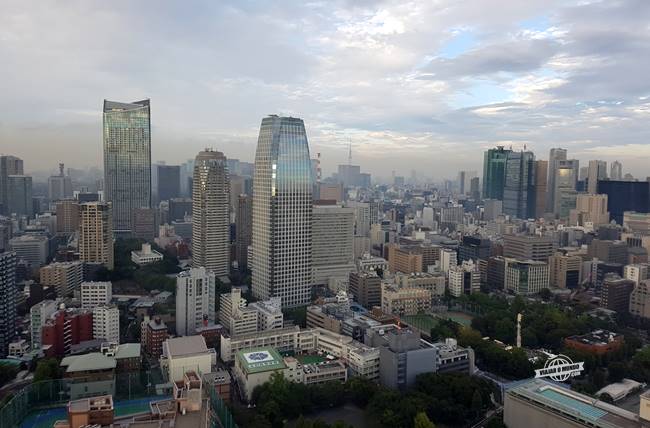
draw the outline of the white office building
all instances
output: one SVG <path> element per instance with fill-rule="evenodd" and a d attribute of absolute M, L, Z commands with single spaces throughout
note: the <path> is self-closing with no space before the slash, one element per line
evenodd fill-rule
<path fill-rule="evenodd" d="M 179 273 L 177 277 L 176 294 L 176 330 L 178 335 L 188 336 L 196 334 L 196 328 L 205 324 L 214 323 L 215 319 L 216 279 L 215 273 L 202 267 L 198 267 Z"/>

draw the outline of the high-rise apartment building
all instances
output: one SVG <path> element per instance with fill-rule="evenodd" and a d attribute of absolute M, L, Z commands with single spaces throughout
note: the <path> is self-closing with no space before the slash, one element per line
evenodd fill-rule
<path fill-rule="evenodd" d="M 31 349 L 33 350 L 40 349 L 42 344 L 42 328 L 45 323 L 59 308 L 61 301 L 59 300 L 45 300 L 33 305 L 30 309 Z"/>
<path fill-rule="evenodd" d="M 216 277 L 215 273 L 208 270 L 203 267 L 196 267 L 178 274 L 176 288 L 176 330 L 178 335 L 190 336 L 196 334 L 196 328 L 215 322 Z"/>
<path fill-rule="evenodd" d="M 235 258 L 238 263 L 238 266 L 240 270 L 248 269 L 249 263 L 248 251 L 252 241 L 252 204 L 253 200 L 250 195 L 240 194 L 237 198 L 237 205 L 235 215 L 235 229 L 236 233 L 235 252 Z"/>
<path fill-rule="evenodd" d="M 483 182 L 483 198 L 490 199 L 503 200 L 503 191 L 505 187 L 506 165 L 508 157 L 512 151 L 504 148 L 500 146 L 494 149 L 490 149 L 484 153 Z"/>
<path fill-rule="evenodd" d="M 80 210 L 78 201 L 73 199 L 64 199 L 56 202 L 56 213 L 57 229 L 56 231 L 58 235 L 68 236 L 78 231 L 79 229 Z"/>
<path fill-rule="evenodd" d="M 330 278 L 342 277 L 347 278 L 349 274 L 355 267 L 353 257 L 354 219 L 354 209 L 332 204 L 325 204 L 321 202 L 313 206 L 313 212 L 312 239 L 313 281 L 314 285 L 327 285 Z"/>
<path fill-rule="evenodd" d="M 524 152 L 510 152 L 506 164 L 506 172 L 503 202 L 503 212 L 508 215 L 523 219 L 534 217 L 535 205 L 535 158 L 533 153 L 528 151 Z"/>
<path fill-rule="evenodd" d="M 132 231 L 133 209 L 151 206 L 151 154 L 150 101 L 146 100 L 129 103 L 124 103 L 104 100 L 103 111 L 104 173 L 104 190 L 105 200 L 112 203 L 113 215 L 113 231 L 117 234 L 130 235 Z"/>
<path fill-rule="evenodd" d="M 80 205 L 79 242 L 80 261 L 103 264 L 107 269 L 112 270 L 114 263 L 113 232 L 113 225 L 111 204 L 100 202 L 89 202 Z"/>
<path fill-rule="evenodd" d="M 588 166 L 587 189 L 588 194 L 596 194 L 598 187 L 598 181 L 603 180 L 607 178 L 607 165 L 606 161 L 596 160 L 590 160 Z"/>
<path fill-rule="evenodd" d="M 72 181 L 70 175 L 66 176 L 64 172 L 64 164 L 60 162 L 59 167 L 59 174 L 48 177 L 48 196 L 51 201 L 56 201 L 64 199 L 71 198 L 73 194 L 72 187 Z"/>
<path fill-rule="evenodd" d="M 16 308 L 16 300 L 17 290 L 15 281 L 16 279 L 16 268 L 17 258 L 15 253 L 11 252 L 5 252 L 0 254 L 0 358 L 7 358 L 9 344 L 16 337 L 16 319 L 17 315 Z"/>
<path fill-rule="evenodd" d="M 98 306 L 104 306 L 109 305 L 112 299 L 112 283 L 107 281 L 103 282 L 83 282 L 81 285 L 81 308 L 91 310 Z"/>
<path fill-rule="evenodd" d="M 14 156 L 2 155 L 0 158 L 0 215 L 10 215 L 8 200 L 9 195 L 8 192 L 8 177 L 11 175 L 24 175 L 23 162 L 21 159 Z"/>
<path fill-rule="evenodd" d="M 41 285 L 46 286 L 53 287 L 57 296 L 62 297 L 71 296 L 75 290 L 79 290 L 83 280 L 83 262 L 79 261 L 74 261 L 70 262 L 64 262 L 52 263 L 41 268 L 39 273 Z"/>
<path fill-rule="evenodd" d="M 192 263 L 193 267 L 204 267 L 220 277 L 226 277 L 230 271 L 230 204 L 229 200 L 230 190 L 226 158 L 221 152 L 206 149 L 198 154 L 195 160 L 192 201 Z"/>
<path fill-rule="evenodd" d="M 266 300 L 271 297 L 281 297 L 283 308 L 308 304 L 310 300 L 312 277 L 312 178 L 308 142 L 303 121 L 295 118 L 272 115 L 262 120 L 256 153 L 253 190 L 252 275 L 252 291 L 257 298 Z"/>
<path fill-rule="evenodd" d="M 93 327 L 93 338 L 111 342 L 120 343 L 119 309 L 113 305 L 103 305 L 101 306 L 97 306 L 92 309 Z"/>
<path fill-rule="evenodd" d="M 558 166 L 559 161 L 565 161 L 567 158 L 567 150 L 560 148 L 552 148 L 549 153 L 548 168 L 547 201 L 546 205 L 547 209 L 547 212 L 554 212 L 555 204 L 555 188 L 556 170 Z"/>

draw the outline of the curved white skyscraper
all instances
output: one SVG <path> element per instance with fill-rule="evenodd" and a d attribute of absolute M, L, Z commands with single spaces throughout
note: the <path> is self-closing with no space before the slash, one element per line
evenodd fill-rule
<path fill-rule="evenodd" d="M 131 235 L 133 228 L 132 224 L 134 211 L 139 208 L 151 208 L 151 149 L 150 126 L 150 100 L 137 101 L 132 103 L 124 103 L 104 100 L 103 112 L 104 178 L 105 200 L 112 203 L 113 219 L 113 232 L 117 235 Z"/>
<path fill-rule="evenodd" d="M 310 302 L 312 275 L 312 180 L 308 141 L 302 119 L 272 115 L 262 120 L 256 152 L 253 190 L 252 251 L 250 262 L 252 270 L 252 291 L 255 297 L 262 299 L 281 297 L 283 307 L 306 305 Z"/>
<path fill-rule="evenodd" d="M 224 154 L 210 149 L 206 149 L 198 154 L 195 160 L 193 179 L 192 204 L 192 267 L 203 267 L 213 272 L 219 277 L 228 275 L 230 264 L 229 203 L 230 189 L 228 171 Z"/>

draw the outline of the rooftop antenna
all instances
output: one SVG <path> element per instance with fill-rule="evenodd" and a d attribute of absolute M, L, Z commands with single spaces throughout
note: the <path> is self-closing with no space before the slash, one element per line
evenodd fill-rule
<path fill-rule="evenodd" d="M 516 346 L 517 348 L 521 348 L 522 343 L 521 332 L 521 324 L 523 316 L 522 313 L 518 313 L 517 316 L 517 329 Z"/>

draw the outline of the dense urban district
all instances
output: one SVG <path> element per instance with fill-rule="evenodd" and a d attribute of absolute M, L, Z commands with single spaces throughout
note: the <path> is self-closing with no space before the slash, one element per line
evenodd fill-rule
<path fill-rule="evenodd" d="M 234 159 L 215 149 L 206 149 L 180 164 L 151 163 L 150 101 L 103 102 L 103 171 L 65 169 L 63 153 L 58 174 L 41 183 L 26 174 L 30 162 L 5 153 L 0 162 L 0 428 L 159 427 L 340 427 L 512 427 L 571 427 L 630 428 L 650 426 L 650 261 L 650 179 L 631 177 L 618 161 L 589 160 L 583 166 L 564 149 L 555 147 L 543 161 L 531 152 L 498 147 L 485 151 L 482 172 L 461 170 L 456 178 L 433 183 L 412 171 L 407 178 L 393 171 L 390 182 L 375 180 L 350 158 L 330 176 L 323 176 L 320 153 L 310 153 L 305 124 L 298 118 L 271 115 L 262 119 L 253 163 Z"/>

